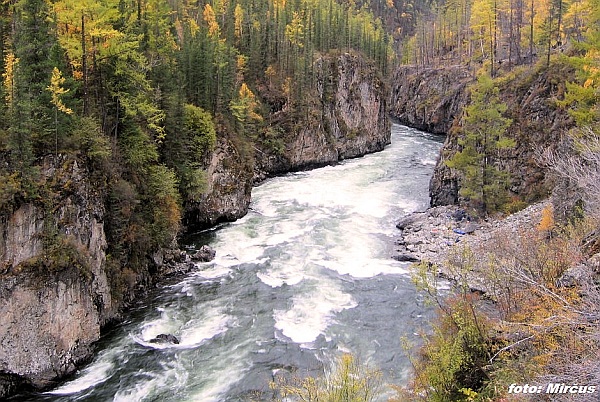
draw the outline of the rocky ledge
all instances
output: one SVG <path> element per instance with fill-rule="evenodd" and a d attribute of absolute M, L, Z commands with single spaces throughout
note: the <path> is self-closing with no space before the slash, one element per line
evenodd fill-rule
<path fill-rule="evenodd" d="M 500 235 L 504 236 L 508 233 L 515 233 L 537 226 L 541 219 L 542 211 L 549 201 L 544 201 L 532 205 L 516 213 L 501 219 L 489 219 L 483 220 L 470 216 L 466 210 L 458 206 L 446 206 L 434 207 L 422 212 L 415 212 L 400 219 L 396 226 L 402 232 L 396 240 L 396 252 L 393 258 L 400 261 L 417 262 L 427 262 L 436 266 L 440 276 L 453 280 L 455 275 L 448 269 L 447 262 L 452 255 L 458 252 L 467 245 L 474 253 L 483 255 L 483 250 Z M 476 272 L 472 272 L 468 280 L 470 286 L 475 290 L 486 292 L 486 288 Z"/>

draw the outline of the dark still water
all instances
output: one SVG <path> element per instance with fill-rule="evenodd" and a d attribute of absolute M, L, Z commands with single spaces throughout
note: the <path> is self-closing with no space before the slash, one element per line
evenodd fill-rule
<path fill-rule="evenodd" d="M 242 401 L 268 390 L 270 381 L 278 370 L 294 370 L 299 375 L 316 375 L 342 352 L 351 352 L 361 360 L 383 371 L 386 382 L 400 384 L 407 381 L 410 366 L 401 344 L 401 336 L 412 337 L 427 321 L 428 309 L 414 290 L 407 271 L 408 265 L 391 259 L 396 220 L 407 212 L 425 208 L 428 203 L 427 187 L 441 143 L 441 138 L 394 124 L 391 145 L 385 151 L 329 167 L 272 179 L 254 189 L 250 214 L 238 221 L 199 235 L 192 242 L 192 248 L 208 242 L 217 252 L 216 261 L 199 265 L 197 271 L 158 290 L 152 298 L 132 312 L 129 320 L 111 331 L 100 341 L 97 357 L 71 380 L 48 393 L 33 396 L 34 400 L 63 401 Z M 172 333 L 180 339 L 180 345 L 162 346 L 147 342 L 160 333 Z"/>

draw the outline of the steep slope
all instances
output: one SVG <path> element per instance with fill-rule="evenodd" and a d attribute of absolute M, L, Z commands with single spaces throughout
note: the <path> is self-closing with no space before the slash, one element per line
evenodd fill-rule
<path fill-rule="evenodd" d="M 574 76 L 574 70 L 565 63 L 557 61 L 551 64 L 550 68 L 518 69 L 497 80 L 500 92 L 500 100 L 508 105 L 506 116 L 512 119 L 507 135 L 518 143 L 515 148 L 491 159 L 492 163 L 510 173 L 510 190 L 516 201 L 530 202 L 548 195 L 551 184 L 548 180 L 546 168 L 539 160 L 539 154 L 547 149 L 553 150 L 558 147 L 561 139 L 574 124 L 564 109 L 555 103 L 565 95 L 565 81 Z M 411 67 L 400 67 L 395 73 L 392 88 L 392 115 L 405 124 L 438 133 L 446 133 L 447 137 L 436 166 L 430 185 L 431 206 L 454 204 L 459 201 L 460 178 L 456 172 L 445 165 L 460 148 L 458 131 L 452 128 L 461 126 L 462 108 L 469 102 L 468 85 L 472 80 L 467 72 L 458 68 L 431 69 L 418 71 Z"/>
<path fill-rule="evenodd" d="M 252 184 L 258 183 L 268 177 L 288 172 L 313 168 L 336 163 L 341 160 L 360 156 L 382 150 L 390 142 L 391 128 L 387 107 L 389 95 L 376 67 L 356 54 L 324 55 L 314 63 L 318 82 L 316 91 L 306 93 L 307 105 L 298 112 L 285 103 L 281 109 L 268 117 L 271 121 L 271 132 L 277 132 L 277 138 L 259 137 L 253 142 L 232 141 L 226 138 L 220 138 L 216 148 L 207 159 L 206 168 L 209 178 L 207 191 L 200 201 L 187 205 L 185 222 L 188 227 L 206 227 L 222 221 L 229 221 L 239 218 L 247 212 Z"/>
<path fill-rule="evenodd" d="M 76 160 L 55 160 L 47 158 L 42 171 L 48 186 L 56 192 L 39 201 L 22 204 L 15 212 L 0 217 L 0 258 L 3 263 L 0 279 L 0 369 L 4 378 L 12 378 L 14 383 L 25 382 L 37 387 L 49 386 L 55 378 L 71 373 L 78 364 L 92 355 L 91 344 L 99 338 L 101 326 L 115 314 L 116 308 L 106 268 L 106 238 L 103 226 L 105 212 L 101 190 L 91 182 L 88 169 Z M 0 381 L 0 395 L 7 394 L 2 388 Z"/>
<path fill-rule="evenodd" d="M 467 85 L 473 81 L 473 76 L 466 68 L 458 67 L 425 68 L 414 66 L 401 66 L 395 70 L 392 78 L 390 107 L 392 115 L 404 124 L 426 131 L 439 134 L 447 134 L 456 118 L 460 117 L 462 109 L 468 100 Z"/>

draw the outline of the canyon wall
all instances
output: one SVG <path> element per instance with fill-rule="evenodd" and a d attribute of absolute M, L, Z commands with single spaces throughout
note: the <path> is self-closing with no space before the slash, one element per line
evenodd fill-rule
<path fill-rule="evenodd" d="M 5 397 L 24 385 L 43 390 L 51 386 L 93 356 L 92 344 L 99 339 L 101 328 L 109 322 L 119 318 L 123 308 L 166 274 L 184 271 L 193 267 L 185 253 L 135 246 L 144 239 L 130 220 L 137 201 L 131 187 L 120 176 L 110 177 L 96 174 L 93 163 L 73 156 L 46 157 L 40 167 L 42 194 L 21 201 L 0 215 L 0 397 Z M 247 212 L 252 185 L 269 176 L 321 166 L 383 149 L 390 140 L 390 123 L 387 111 L 388 93 L 375 68 L 355 55 L 344 54 L 322 58 L 314 65 L 318 72 L 317 91 L 309 96 L 311 104 L 302 114 L 283 109 L 275 118 L 289 123 L 277 125 L 281 135 L 279 147 L 268 146 L 264 141 L 242 141 L 234 136 L 220 135 L 214 148 L 207 156 L 203 167 L 206 172 L 206 190 L 200 199 L 185 206 L 184 221 L 188 228 L 205 227 L 239 218 Z M 125 257 L 115 260 L 111 250 Z"/>
<path fill-rule="evenodd" d="M 516 140 L 516 148 L 506 151 L 502 158 L 491 156 L 491 163 L 510 173 L 510 191 L 515 200 L 526 203 L 548 196 L 553 184 L 546 166 L 540 159 L 541 152 L 558 149 L 563 138 L 574 124 L 564 108 L 559 107 L 556 102 L 564 97 L 565 81 L 575 77 L 572 68 L 562 62 L 555 62 L 548 68 L 541 66 L 531 69 L 518 69 L 505 75 L 497 81 L 500 99 L 508 106 L 505 116 L 513 119 L 506 136 Z M 454 204 L 459 202 L 460 175 L 445 164 L 461 148 L 459 144 L 462 110 L 469 100 L 469 84 L 474 82 L 474 77 L 459 67 L 434 69 L 417 69 L 413 67 L 400 67 L 394 74 L 391 95 L 391 112 L 401 123 L 431 132 L 448 134 L 430 183 L 431 206 Z"/>
<path fill-rule="evenodd" d="M 287 172 L 312 168 L 336 163 L 344 159 L 356 157 L 382 150 L 390 143 L 391 131 L 391 124 L 388 113 L 388 91 L 376 68 L 358 55 L 347 53 L 337 56 L 325 56 L 317 60 L 314 67 L 317 73 L 316 93 L 307 93 L 305 99 L 308 106 L 301 115 L 285 108 L 275 113 L 272 119 L 278 123 L 281 130 L 281 148 L 274 149 L 264 142 L 258 141 L 259 148 L 256 153 L 255 180 L 259 181 L 267 177 Z"/>

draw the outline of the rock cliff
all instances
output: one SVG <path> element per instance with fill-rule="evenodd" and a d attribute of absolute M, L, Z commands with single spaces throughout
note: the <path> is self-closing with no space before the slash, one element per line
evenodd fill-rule
<path fill-rule="evenodd" d="M 549 68 L 539 67 L 533 70 L 518 71 L 508 75 L 499 81 L 500 99 L 508 105 L 506 116 L 512 119 L 512 123 L 507 132 L 508 137 L 515 139 L 517 145 L 500 158 L 493 158 L 492 163 L 510 173 L 510 192 L 520 202 L 530 203 L 548 196 L 553 185 L 543 162 L 538 158 L 544 150 L 556 150 L 562 139 L 574 125 L 566 110 L 557 105 L 556 101 L 563 98 L 565 90 L 565 81 L 575 73 L 567 64 L 556 62 Z M 434 172 L 430 185 L 431 206 L 444 205 L 457 202 L 459 198 L 460 178 L 444 164 L 459 148 L 457 130 L 450 130 Z M 460 120 L 455 120 L 454 124 L 461 125 Z"/>
<path fill-rule="evenodd" d="M 332 164 L 347 158 L 351 158 L 382 150 L 390 142 L 391 128 L 387 107 L 388 96 L 386 88 L 376 68 L 357 55 L 346 53 L 338 56 L 325 56 L 316 61 L 315 66 L 317 73 L 316 93 L 306 95 L 309 106 L 308 111 L 300 115 L 294 115 L 292 111 L 284 109 L 274 114 L 273 121 L 278 124 L 282 133 L 282 147 L 277 151 L 261 142 L 256 156 L 255 175 L 256 181 L 273 175 Z"/>
<path fill-rule="evenodd" d="M 517 146 L 501 158 L 495 158 L 492 162 L 510 173 L 510 189 L 516 199 L 528 203 L 546 196 L 552 186 L 547 176 L 547 170 L 539 161 L 538 154 L 545 149 L 556 149 L 564 136 L 574 124 L 565 110 L 556 105 L 556 100 L 563 98 L 567 77 L 573 77 L 573 69 L 557 60 L 548 69 L 542 66 L 534 69 L 517 70 L 498 80 L 500 99 L 508 105 L 506 116 L 513 120 L 507 134 L 516 140 Z M 447 137 L 430 183 L 431 206 L 455 204 L 459 201 L 460 177 L 444 163 L 459 150 L 459 130 L 453 130 L 461 125 L 462 109 L 469 100 L 468 85 L 474 80 L 467 72 L 458 68 L 449 68 L 417 70 L 413 67 L 401 67 L 395 73 L 392 88 L 392 115 L 405 124 L 437 133 L 446 133 Z"/>
<path fill-rule="evenodd" d="M 468 100 L 467 85 L 473 81 L 473 75 L 466 69 L 458 66 L 454 67 L 427 68 L 411 66 L 402 66 L 396 69 L 392 77 L 391 96 L 391 114 L 403 124 L 426 131 L 438 134 L 447 134 L 450 130 L 455 119 L 462 115 L 462 109 Z"/>
<path fill-rule="evenodd" d="M 25 382 L 36 387 L 46 387 L 58 378 L 72 372 L 75 366 L 91 356 L 91 344 L 99 338 L 101 326 L 111 318 L 115 311 L 105 265 L 107 244 L 103 226 L 104 212 L 103 199 L 89 179 L 89 172 L 76 160 L 55 160 L 47 158 L 42 168 L 43 179 L 54 192 L 35 202 L 25 203 L 13 212 L 0 218 L 0 259 L 3 263 L 0 278 L 0 374 L 0 396 L 7 392 L 2 386 Z"/>
<path fill-rule="evenodd" d="M 205 166 L 207 174 L 207 189 L 200 200 L 187 205 L 184 218 L 184 224 L 189 229 L 196 227 L 208 227 L 222 221 L 232 221 L 245 215 L 248 209 L 253 181 L 251 159 L 242 152 L 246 144 L 235 144 L 226 138 L 219 138 L 214 151 L 208 156 Z"/>

